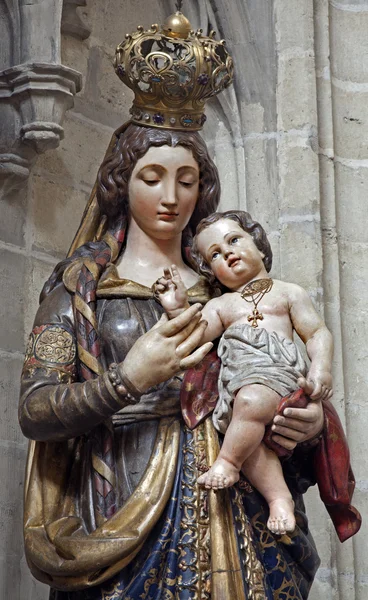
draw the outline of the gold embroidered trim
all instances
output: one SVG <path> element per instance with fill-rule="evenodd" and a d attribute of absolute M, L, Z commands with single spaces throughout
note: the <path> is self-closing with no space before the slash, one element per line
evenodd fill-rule
<path fill-rule="evenodd" d="M 181 597 L 181 594 L 186 595 L 193 600 L 210 600 L 211 567 L 210 562 L 209 520 L 207 500 L 207 491 L 199 487 L 197 483 L 198 472 L 197 465 L 202 445 L 204 447 L 203 426 L 202 424 L 192 432 L 183 448 L 184 463 L 183 468 L 184 480 L 182 486 L 182 503 L 183 515 L 181 521 L 181 536 L 178 544 L 179 556 L 179 568 L 190 572 L 190 577 L 186 577 L 184 582 L 182 575 L 179 576 L 177 584 L 177 598 Z"/>
<path fill-rule="evenodd" d="M 75 377 L 75 369 L 76 347 L 73 335 L 62 325 L 49 324 L 35 327 L 30 335 L 26 350 L 23 374 L 27 376 L 33 377 L 37 370 L 41 369 L 46 377 L 51 377 L 56 374 L 59 382 L 68 383 Z"/>
<path fill-rule="evenodd" d="M 58 383 L 69 383 L 74 382 L 75 378 L 72 373 L 56 368 L 52 368 L 46 367 L 40 364 L 39 366 L 34 366 L 24 365 L 22 373 L 23 376 L 33 378 L 37 371 L 42 370 L 42 374 L 48 378 L 52 378 L 53 375 L 56 375 Z"/>
<path fill-rule="evenodd" d="M 198 495 L 198 560 L 200 579 L 200 600 L 210 600 L 211 596 L 211 554 L 210 531 L 210 523 L 208 505 L 208 491 L 196 483 Z M 206 455 L 206 442 L 204 434 L 204 426 L 202 422 L 194 431 L 194 436 L 196 447 L 196 454 L 195 458 L 197 467 L 196 472 L 196 480 L 200 474 L 198 466 L 203 460 Z"/>
<path fill-rule="evenodd" d="M 262 565 L 258 559 L 254 548 L 254 544 L 250 529 L 250 525 L 244 513 L 244 508 L 241 501 L 241 497 L 236 485 L 234 488 L 234 502 L 238 509 L 238 514 L 234 515 L 238 530 L 238 534 L 240 541 L 239 545 L 243 558 L 243 563 L 245 570 L 249 594 L 248 596 L 249 600 L 265 600 L 266 596 L 264 585 L 264 573 Z"/>
<path fill-rule="evenodd" d="M 75 360 L 76 352 L 73 336 L 63 327 L 56 325 L 51 325 L 34 337 L 33 353 L 35 358 L 40 361 L 46 362 L 50 365 L 53 364 L 66 365 L 71 363 Z"/>

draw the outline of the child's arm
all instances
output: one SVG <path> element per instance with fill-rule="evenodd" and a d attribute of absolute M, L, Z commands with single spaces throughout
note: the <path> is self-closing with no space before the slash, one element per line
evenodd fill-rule
<path fill-rule="evenodd" d="M 174 318 L 190 307 L 187 296 L 187 291 L 181 278 L 176 265 L 171 265 L 171 272 L 169 268 L 164 269 L 164 276 L 157 281 L 155 285 L 155 293 L 170 319 Z M 220 316 L 220 310 L 221 298 L 215 298 L 207 303 L 202 310 L 202 316 L 203 320 L 207 321 L 207 327 L 201 341 L 202 344 L 215 339 L 223 333 L 224 329 Z"/>
<path fill-rule="evenodd" d="M 202 317 L 208 324 L 202 338 L 201 343 L 212 341 L 221 336 L 225 329 L 222 321 L 220 316 L 221 312 L 222 299 L 220 296 L 219 298 L 215 298 L 206 303 L 202 310 Z"/>
<path fill-rule="evenodd" d="M 331 334 L 325 324 L 316 311 L 306 291 L 300 287 L 295 285 L 289 284 L 289 307 L 291 319 L 295 330 L 306 345 L 307 352 L 311 362 L 310 368 L 306 378 L 301 381 L 301 386 L 312 399 L 317 399 L 328 400 L 332 395 L 332 377 L 331 373 L 333 353 L 333 342 Z"/>

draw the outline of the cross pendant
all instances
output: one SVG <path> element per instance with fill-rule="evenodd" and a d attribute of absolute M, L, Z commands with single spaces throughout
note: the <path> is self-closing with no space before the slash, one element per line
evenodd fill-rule
<path fill-rule="evenodd" d="M 248 321 L 251 322 L 251 326 L 254 328 L 257 328 L 258 326 L 257 320 L 262 320 L 264 319 L 263 314 L 259 312 L 257 308 L 254 308 L 251 315 L 248 316 Z"/>

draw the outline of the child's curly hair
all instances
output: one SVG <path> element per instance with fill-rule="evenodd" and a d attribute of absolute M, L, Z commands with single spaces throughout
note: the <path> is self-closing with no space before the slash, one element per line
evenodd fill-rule
<path fill-rule="evenodd" d="M 197 240 L 200 233 L 214 223 L 222 219 L 229 219 L 234 221 L 239 224 L 241 228 L 253 238 L 254 243 L 260 252 L 264 253 L 263 263 L 268 273 L 271 269 L 272 265 L 272 250 L 264 229 L 257 221 L 253 221 L 250 214 L 244 211 L 240 211 L 230 210 L 231 211 L 213 213 L 207 217 L 203 218 L 199 223 L 196 229 L 196 233 L 193 239 L 193 244 L 191 250 L 191 256 L 194 268 L 209 281 L 211 285 L 218 286 L 218 283 L 209 266 L 198 250 Z"/>

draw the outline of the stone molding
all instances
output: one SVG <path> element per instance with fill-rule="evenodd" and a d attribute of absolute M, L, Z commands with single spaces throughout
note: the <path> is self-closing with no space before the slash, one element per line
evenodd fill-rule
<path fill-rule="evenodd" d="M 81 89 L 82 81 L 82 75 L 74 70 L 64 66 L 44 63 L 32 63 L 12 67 L 0 73 L 0 103 L 7 102 L 17 107 L 21 125 L 19 133 L 22 142 L 31 145 L 35 152 L 39 154 L 47 150 L 56 148 L 63 137 L 63 130 L 61 126 L 66 110 L 72 107 L 74 95 Z"/>
<path fill-rule="evenodd" d="M 1 194 L 5 197 L 14 190 L 20 188 L 30 175 L 30 162 L 16 154 L 9 153 L 7 154 L 0 154 L 0 184 Z"/>
<path fill-rule="evenodd" d="M 79 39 L 83 40 L 88 38 L 91 32 L 90 28 L 84 23 L 77 11 L 77 7 L 86 6 L 86 0 L 64 0 L 63 5 L 61 25 L 61 33 L 71 35 Z"/>
<path fill-rule="evenodd" d="M 29 170 L 38 155 L 48 150 L 57 148 L 64 135 L 62 124 L 66 111 L 72 107 L 74 102 L 74 96 L 82 87 L 82 77 L 79 72 L 59 64 L 39 63 L 30 63 L 15 66 L 0 72 L 0 103 L 3 115 L 7 115 L 2 127 L 3 132 L 0 149 L 6 152 L 0 154 L 0 180 L 3 195 L 20 186 L 29 174 Z M 12 130 L 11 136 L 6 136 L 7 128 Z"/>
<path fill-rule="evenodd" d="M 82 77 L 80 73 L 61 64 L 60 48 L 61 44 L 61 30 L 84 40 L 90 33 L 76 11 L 78 7 L 86 6 L 86 0 L 53 0 L 22 2 L 18 0 L 6 0 L 4 7 L 6 19 L 0 22 L 0 38 L 9 26 L 13 32 L 10 40 L 5 36 L 4 58 L 3 65 L 5 69 L 0 72 L 0 109 L 1 113 L 0 142 L 0 168 L 1 196 L 20 186 L 29 175 L 29 170 L 40 153 L 57 148 L 64 135 L 62 125 L 66 111 L 74 105 L 74 95 L 79 92 L 82 86 Z"/>

